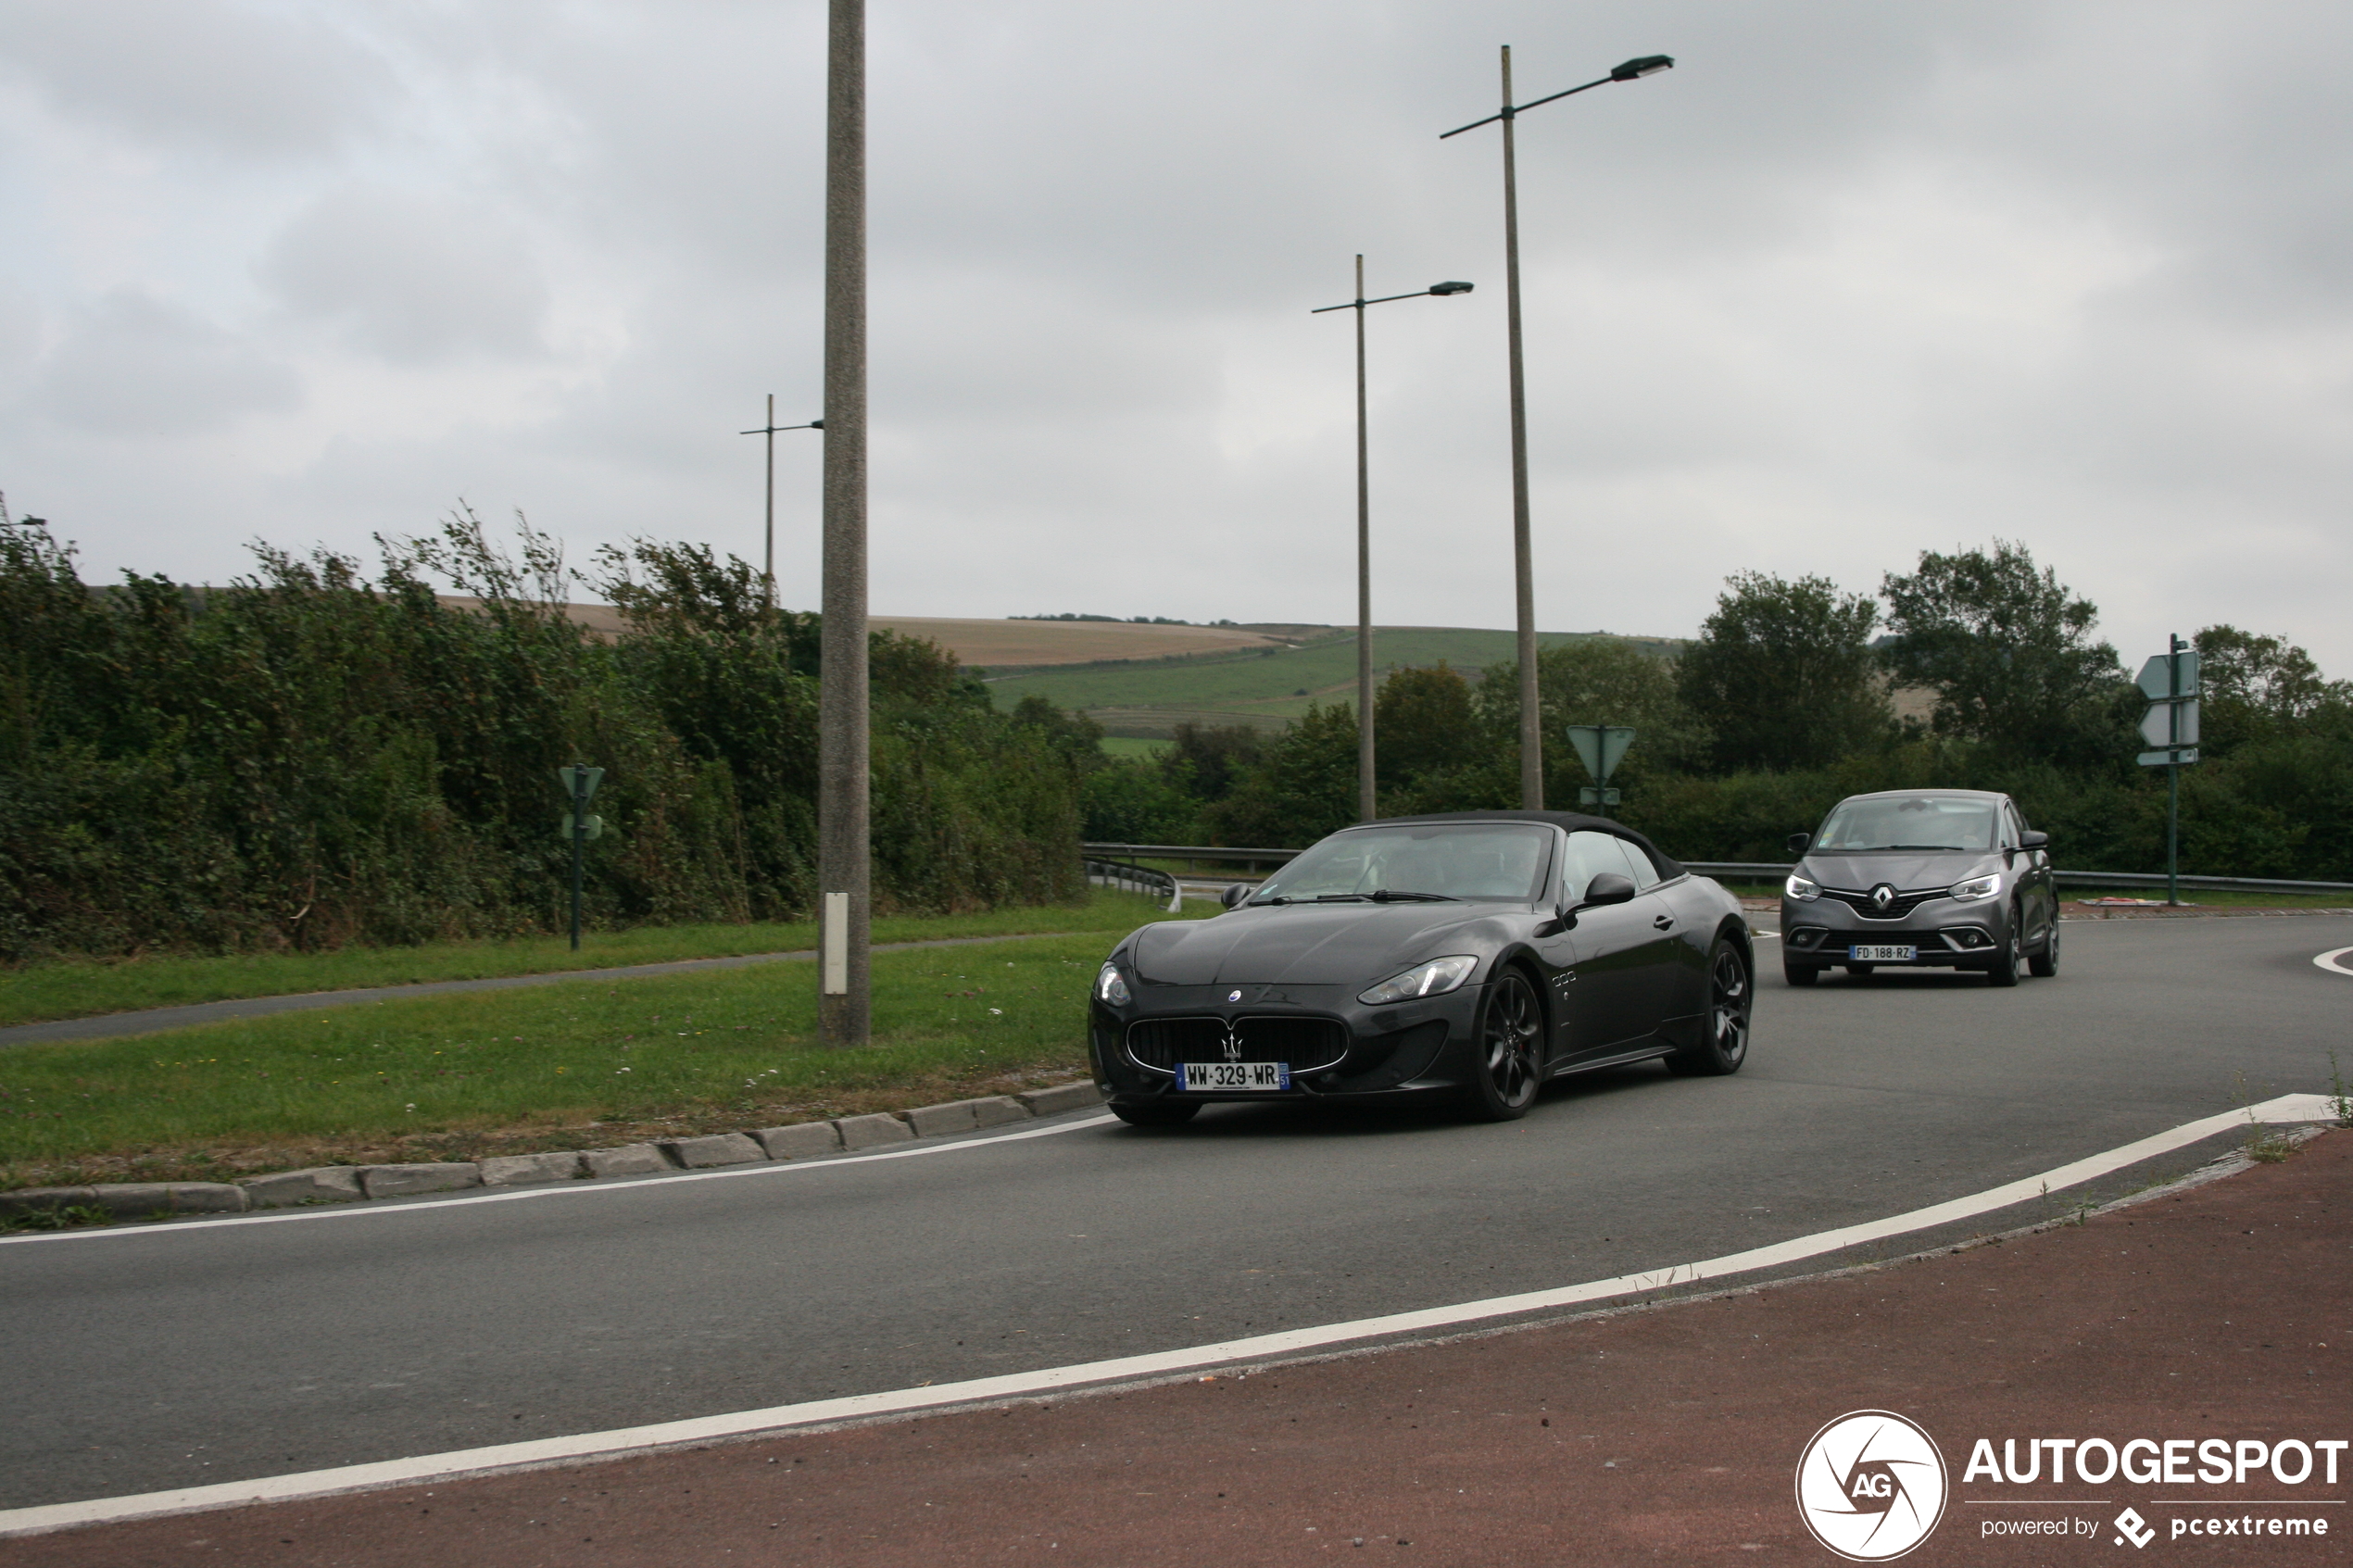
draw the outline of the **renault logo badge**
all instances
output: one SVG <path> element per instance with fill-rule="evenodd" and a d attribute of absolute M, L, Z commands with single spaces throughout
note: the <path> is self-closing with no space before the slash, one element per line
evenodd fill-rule
<path fill-rule="evenodd" d="M 1894 900 L 1897 896 L 1891 885 L 1883 883 L 1873 889 L 1870 895 L 1871 901 L 1875 909 L 1881 912 L 1886 911 Z"/>

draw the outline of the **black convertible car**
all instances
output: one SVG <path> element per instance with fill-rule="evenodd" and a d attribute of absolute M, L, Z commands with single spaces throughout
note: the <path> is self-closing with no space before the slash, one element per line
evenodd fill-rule
<path fill-rule="evenodd" d="M 1749 1038 L 1754 965 L 1748 929 L 1738 901 L 1713 881 L 1688 873 L 1638 834 L 1610 821 L 1566 813 L 1496 810 L 1386 820 L 1340 831 L 1309 847 L 1258 888 L 1228 888 L 1228 913 L 1207 921 L 1149 924 L 1119 942 L 1095 979 L 1088 1033 L 1095 1076 L 1116 1116 L 1139 1126 L 1180 1123 L 1211 1100 L 1361 1100 L 1447 1094 L 1481 1120 L 1521 1117 L 1546 1078 L 1660 1058 L 1677 1073 L 1732 1073 L 1743 1064 Z"/>

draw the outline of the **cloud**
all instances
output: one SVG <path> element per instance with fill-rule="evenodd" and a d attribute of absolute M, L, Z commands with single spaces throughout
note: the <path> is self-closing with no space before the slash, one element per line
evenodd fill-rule
<path fill-rule="evenodd" d="M 292 370 L 246 340 L 180 307 L 136 291 L 125 290 L 105 296 L 72 323 L 47 356 L 31 401 L 34 410 L 58 423 L 86 433 L 137 441 L 157 436 L 191 436 L 227 429 L 247 413 L 286 411 L 299 405 L 302 385 Z"/>
<path fill-rule="evenodd" d="M 1347 317 L 1306 314 L 1343 297 L 1357 251 L 1378 293 L 1470 278 L 1475 295 L 1380 306 L 1370 318 L 1377 609 L 1394 621 L 1507 625 L 1512 616 L 1499 154 L 1494 129 L 1437 139 L 1493 106 L 1498 43 L 1511 42 L 1522 97 L 1573 85 L 1635 54 L 1673 53 L 1676 71 L 1534 110 L 1517 134 L 1540 615 L 1547 627 L 1689 632 L 1731 571 L 1823 571 L 1859 590 L 1935 549 L 2019 536 L 2101 607 L 2122 646 L 2222 619 L 2291 635 L 2353 674 L 2341 474 L 2353 427 L 2353 13 L 2322 0 L 1985 0 L 1965 6 L 1890 6 L 1878 0 L 1595 0 L 1569 10 L 1533 0 L 1200 0 L 1184 7 L 907 0 L 870 13 L 874 598 L 878 610 L 985 615 L 1063 608 L 1321 621 L 1353 617 L 1353 347 Z M 203 439 L 202 526 L 159 532 L 129 444 L 0 420 L 10 495 L 69 522 L 92 564 L 224 577 L 242 536 L 364 549 L 369 533 L 423 528 L 452 495 L 524 508 L 573 550 L 641 531 L 758 552 L 761 395 L 796 422 L 820 413 L 824 7 L 816 0 L 517 6 L 176 4 L 152 12 L 32 2 L 0 11 L 0 46 L 31 91 L 0 92 L 1 197 L 46 376 L 110 388 L 125 374 L 94 359 L 120 298 L 181 302 L 186 331 L 260 380 L 302 377 L 300 415 L 218 424 Z M 814 602 L 816 436 L 778 442 L 778 565 L 788 598 Z M 186 59 L 232 86 L 177 80 Z"/>
<path fill-rule="evenodd" d="M 324 194 L 294 219 L 265 252 L 255 270 L 259 280 L 295 316 L 336 324 L 364 351 L 396 364 L 430 364 L 465 354 L 527 357 L 543 352 L 549 288 L 521 229 L 485 204 L 450 195 L 357 183 Z"/>
<path fill-rule="evenodd" d="M 369 131 L 393 94 L 394 74 L 382 56 L 305 5 L 233 4 L 228 0 L 14 0 L 0 10 L 0 68 L 35 86 L 56 114 L 142 138 L 200 146 L 231 158 L 314 156 L 331 151 Z"/>

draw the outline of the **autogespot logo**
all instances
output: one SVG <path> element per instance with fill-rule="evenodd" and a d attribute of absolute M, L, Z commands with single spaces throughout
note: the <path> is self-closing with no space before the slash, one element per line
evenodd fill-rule
<path fill-rule="evenodd" d="M 1854 1562 L 1877 1562 L 1901 1557 L 1931 1534 L 1945 1510 L 1949 1488 L 1945 1464 L 1934 1442 L 1920 1426 L 1902 1416 L 1885 1411 L 1860 1411 L 1837 1418 L 1817 1432 L 1801 1455 L 1796 1473 L 1796 1499 L 1801 1517 L 1818 1541 L 1836 1555 Z"/>

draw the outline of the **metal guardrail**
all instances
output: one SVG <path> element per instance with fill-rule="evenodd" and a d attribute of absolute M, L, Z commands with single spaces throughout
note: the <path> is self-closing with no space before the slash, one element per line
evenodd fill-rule
<path fill-rule="evenodd" d="M 1081 847 L 1087 853 L 1118 855 L 1139 859 L 1204 860 L 1226 864 L 1282 864 L 1301 853 L 1296 849 L 1283 848 L 1087 843 Z M 2181 889 L 2315 897 L 2342 895 L 2353 897 L 2353 883 L 2185 875 L 2176 879 Z M 2165 889 L 2169 881 L 2163 873 L 2058 871 L 2055 874 L 2059 883 L 2082 887 L 2124 889 Z M 1744 881 L 1778 882 L 1789 873 L 1793 865 L 1780 862 L 1683 862 L 1686 869 L 1697 874 Z"/>
<path fill-rule="evenodd" d="M 1293 848 L 1259 848 L 1151 845 L 1089 842 L 1081 845 L 1083 852 L 1094 856 L 1115 856 L 1138 859 L 1203 860 L 1227 864 L 1283 864 L 1302 852 Z"/>
<path fill-rule="evenodd" d="M 1083 863 L 1088 882 L 1093 884 L 1118 888 L 1167 900 L 1166 907 L 1173 913 L 1181 908 L 1182 894 L 1175 877 L 1154 869 L 1088 858 Z"/>
<path fill-rule="evenodd" d="M 2353 883 L 2317 882 L 2273 879 L 2182 875 L 2175 880 L 2183 890 L 2309 896 L 2353 895 Z M 2164 873 L 2140 873 L 2060 871 L 2054 872 L 2058 883 L 2081 887 L 2123 889 L 2165 889 L 2169 881 Z M 1778 882 L 1793 869 L 1789 863 L 1722 862 L 1684 861 L 1685 868 L 1697 874 L 1744 881 Z"/>

